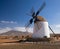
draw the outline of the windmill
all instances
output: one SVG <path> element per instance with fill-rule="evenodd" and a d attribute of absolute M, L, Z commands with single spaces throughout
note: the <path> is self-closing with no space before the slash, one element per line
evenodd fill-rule
<path fill-rule="evenodd" d="M 41 7 L 40 7 L 36 13 L 35 12 L 33 9 L 31 13 L 33 13 L 31 15 L 32 17 L 29 21 L 25 26 L 25 28 L 31 27 L 29 26 L 33 23 L 34 23 L 34 27 L 33 31 L 32 38 L 44 38 L 45 37 L 50 38 L 50 34 L 49 29 L 54 33 L 50 26 L 48 26 L 48 21 L 47 23 L 46 19 L 41 16 L 38 16 L 38 14 L 42 11 L 46 4 L 45 3 L 44 1 Z"/>

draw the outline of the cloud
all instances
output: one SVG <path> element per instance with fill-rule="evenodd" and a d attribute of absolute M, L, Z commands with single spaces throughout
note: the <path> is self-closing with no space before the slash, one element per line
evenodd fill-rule
<path fill-rule="evenodd" d="M 14 30 L 18 31 L 22 31 L 25 32 L 26 31 L 24 27 L 14 27 Z"/>
<path fill-rule="evenodd" d="M 0 28 L 0 33 L 4 33 L 9 31 L 13 29 L 9 27 L 5 27 L 7 28 Z"/>
<path fill-rule="evenodd" d="M 55 25 L 50 25 L 52 29 L 55 33 L 59 33 L 60 35 L 60 24 L 55 24 L 57 25 L 53 24 Z"/>
<path fill-rule="evenodd" d="M 25 32 L 26 31 L 25 27 L 12 27 L 14 28 L 8 27 L 4 27 L 6 28 L 0 28 L 0 33 L 8 32 L 8 31 L 12 30 Z M 54 32 L 55 33 L 57 34 L 58 32 L 60 35 L 60 24 L 55 24 L 57 25 L 53 24 L 55 25 L 50 25 L 50 26 Z M 28 31 L 28 32 L 33 33 L 33 28 L 29 28 Z"/>
<path fill-rule="evenodd" d="M 60 24 L 59 24 L 55 26 L 58 28 L 60 28 Z"/>
<path fill-rule="evenodd" d="M 10 31 L 11 30 L 20 31 L 25 32 L 26 31 L 25 27 L 12 27 L 14 28 L 8 27 L 4 27 L 6 28 L 0 28 L 0 33 L 4 33 Z M 34 29 L 30 28 L 29 27 L 28 32 L 32 33 L 34 31 L 32 30 Z"/>
<path fill-rule="evenodd" d="M 13 24 L 18 22 L 12 21 L 0 21 L 0 23 L 10 23 Z"/>
<path fill-rule="evenodd" d="M 25 32 L 26 31 L 25 27 L 14 27 L 14 30 L 21 31 Z M 27 31 L 32 33 L 33 32 L 33 28 L 29 28 Z"/>

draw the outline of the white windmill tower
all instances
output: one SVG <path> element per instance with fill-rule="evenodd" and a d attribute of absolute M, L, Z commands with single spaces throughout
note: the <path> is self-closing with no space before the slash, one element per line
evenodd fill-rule
<path fill-rule="evenodd" d="M 34 30 L 32 36 L 34 38 L 44 38 L 45 37 L 50 38 L 50 34 L 49 30 L 48 23 L 43 17 L 39 16 L 37 16 L 37 20 L 35 20 L 34 25 Z"/>
<path fill-rule="evenodd" d="M 38 15 L 45 6 L 45 2 L 44 2 L 41 7 L 42 8 L 38 8 L 40 9 L 35 13 L 36 12 L 32 11 L 32 17 L 29 21 L 29 22 L 26 26 L 27 29 L 34 21 L 34 27 L 33 31 L 32 38 L 42 38 L 47 37 L 45 38 L 50 38 L 50 35 L 49 28 L 52 29 L 48 26 L 48 22 L 41 16 L 38 16 Z"/>

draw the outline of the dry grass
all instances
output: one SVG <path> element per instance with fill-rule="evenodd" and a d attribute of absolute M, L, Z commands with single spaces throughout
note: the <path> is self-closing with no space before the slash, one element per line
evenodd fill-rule
<path fill-rule="evenodd" d="M 47 43 L 42 43 L 44 44 L 40 43 L 42 44 L 38 43 L 33 43 L 35 44 L 31 43 L 19 43 L 15 44 L 5 45 L 0 45 L 0 49 L 60 49 L 60 44 L 52 44 L 50 43 L 51 44 Z"/>
<path fill-rule="evenodd" d="M 0 49 L 60 49 L 60 42 L 56 43 L 41 43 L 43 42 L 39 43 L 41 42 L 37 43 L 3 43 L 6 42 L 12 42 L 17 41 L 15 38 L 11 39 L 9 39 L 10 37 L 9 38 L 3 37 L 4 38 L 0 37 Z M 20 37 L 19 36 L 19 38 L 20 38 Z M 2 38 L 2 39 L 1 40 L 1 38 Z"/>
<path fill-rule="evenodd" d="M 0 39 L 0 43 L 7 43 L 5 42 L 9 43 L 7 42 L 13 42 L 18 41 L 20 40 L 16 40 L 8 39 Z"/>

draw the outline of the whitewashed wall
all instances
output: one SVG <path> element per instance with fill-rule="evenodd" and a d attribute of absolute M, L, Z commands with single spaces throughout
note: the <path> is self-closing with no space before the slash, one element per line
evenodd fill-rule
<path fill-rule="evenodd" d="M 40 23 L 40 21 L 34 24 L 34 30 L 32 36 L 34 38 L 44 38 L 42 37 L 47 36 L 47 38 L 50 38 L 50 34 L 48 24 L 48 22 L 44 21 L 46 22 L 42 21 Z"/>

